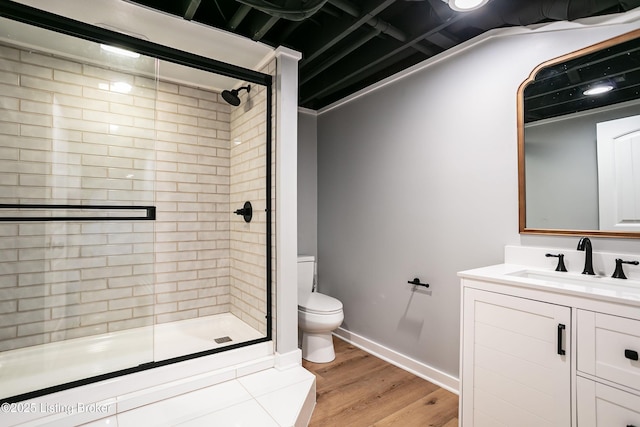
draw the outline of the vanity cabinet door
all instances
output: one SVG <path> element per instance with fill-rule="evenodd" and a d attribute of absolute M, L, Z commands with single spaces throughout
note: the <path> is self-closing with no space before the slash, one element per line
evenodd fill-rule
<path fill-rule="evenodd" d="M 640 427 L 640 397 L 594 381 L 577 376 L 577 404 L 578 408 L 577 415 L 578 426 L 583 427 Z"/>
<path fill-rule="evenodd" d="M 553 427 L 571 425 L 570 352 L 570 330 L 571 308 L 563 306 L 464 287 L 462 323 L 461 410 L 462 427 L 476 426 Z"/>

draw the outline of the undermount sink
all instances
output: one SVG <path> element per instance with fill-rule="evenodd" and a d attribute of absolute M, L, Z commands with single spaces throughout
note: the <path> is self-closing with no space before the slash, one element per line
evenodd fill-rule
<path fill-rule="evenodd" d="M 589 275 L 578 274 L 574 273 L 525 269 L 506 274 L 511 276 L 543 281 L 561 285 L 564 284 L 571 284 L 584 286 L 589 284 L 598 285 L 607 285 L 631 287 L 636 286 L 640 287 L 640 282 L 635 280 L 625 279 L 616 279 L 605 276 Z"/>

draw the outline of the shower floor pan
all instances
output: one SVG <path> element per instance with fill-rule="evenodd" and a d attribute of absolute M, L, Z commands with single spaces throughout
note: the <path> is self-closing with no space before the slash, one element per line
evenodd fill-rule
<path fill-rule="evenodd" d="M 99 335 L 74 339 L 8 351 L 0 353 L 0 383 L 2 387 L 0 398 L 5 398 L 66 383 L 137 366 L 145 363 L 164 360 L 227 346 L 265 337 L 261 333 L 230 313 L 216 315 Z"/>

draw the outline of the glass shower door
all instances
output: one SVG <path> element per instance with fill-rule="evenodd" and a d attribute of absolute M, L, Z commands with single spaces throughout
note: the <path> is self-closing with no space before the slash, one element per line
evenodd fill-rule
<path fill-rule="evenodd" d="M 271 340 L 273 230 L 272 88 L 275 60 L 264 66 L 264 73 L 243 69 L 129 37 L 125 40 L 137 50 L 159 56 L 160 60 L 112 46 L 88 41 L 2 18 L 0 40 L 0 385 L 0 400 L 17 401 L 93 382 Z M 89 26 L 80 28 L 67 22 L 79 36 L 94 40 L 122 40 L 121 35 Z M 227 103 L 221 93 L 242 87 L 239 105 Z M 251 222 L 235 212 L 251 201 L 253 210 Z M 15 19 L 39 23 L 26 11 Z"/>
<path fill-rule="evenodd" d="M 3 36 L 0 45 L 0 257 L 0 398 L 16 396 L 142 365 L 153 361 L 154 283 L 154 221 L 156 63 L 154 59 L 3 19 Z"/>

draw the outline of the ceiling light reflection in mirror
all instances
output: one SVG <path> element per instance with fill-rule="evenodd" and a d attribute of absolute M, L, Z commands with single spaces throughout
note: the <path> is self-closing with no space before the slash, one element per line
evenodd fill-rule
<path fill-rule="evenodd" d="M 598 85 L 588 89 L 583 92 L 583 94 L 587 96 L 591 96 L 603 94 L 608 92 L 614 89 L 614 86 L 610 84 L 606 84 L 602 85 Z"/>
<path fill-rule="evenodd" d="M 606 166 L 610 161 L 603 154 L 600 128 L 623 118 L 640 117 L 640 29 L 546 62 L 537 66 L 518 90 L 518 125 L 520 232 L 532 234 L 576 234 L 640 238 L 640 216 L 633 214 L 630 218 L 622 207 L 628 203 L 629 196 L 604 197 L 613 193 L 623 195 L 621 186 L 604 184 L 604 166 L 618 172 L 623 166 Z M 630 194 L 640 194 L 638 179 L 631 177 L 620 182 L 634 184 Z M 611 208 L 605 200 L 617 200 L 615 221 L 609 221 Z"/>

